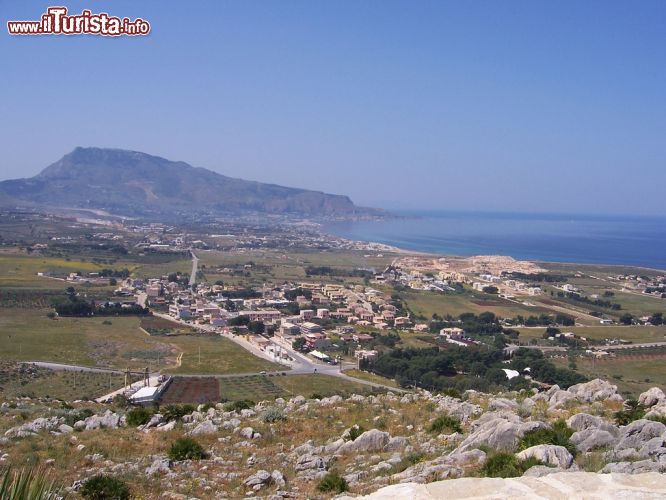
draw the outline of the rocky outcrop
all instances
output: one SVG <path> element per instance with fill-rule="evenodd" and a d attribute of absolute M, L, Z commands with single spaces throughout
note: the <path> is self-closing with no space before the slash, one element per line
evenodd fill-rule
<path fill-rule="evenodd" d="M 567 449 L 561 446 L 541 444 L 526 449 L 518 453 L 516 456 L 520 461 L 532 458 L 538 460 L 544 464 L 549 465 L 563 469 L 568 469 L 573 463 L 573 456 Z"/>
<path fill-rule="evenodd" d="M 396 482 L 409 482 L 424 483 L 433 479 L 445 479 L 462 476 L 466 471 L 479 469 L 486 462 L 486 453 L 480 450 L 476 449 L 470 451 L 458 453 L 455 452 L 448 455 L 444 455 L 434 460 L 429 461 L 417 464 L 391 476 L 391 481 Z"/>
<path fill-rule="evenodd" d="M 569 387 L 568 392 L 574 395 L 578 401 L 589 403 L 596 401 L 611 399 L 616 400 L 623 400 L 617 393 L 617 387 L 604 380 L 599 379 L 595 379 L 589 382 L 578 384 Z"/>
<path fill-rule="evenodd" d="M 640 404 L 644 405 L 646 407 L 651 407 L 666 402 L 666 395 L 661 388 L 653 387 L 640 395 L 638 400 Z"/>
<path fill-rule="evenodd" d="M 392 500 L 398 498 L 414 500 L 431 500 L 447 498 L 502 499 L 537 499 L 588 498 L 616 500 L 625 500 L 629 498 L 638 500 L 662 498 L 666 497 L 666 476 L 655 473 L 648 473 L 633 475 L 619 473 L 608 475 L 585 472 L 561 472 L 539 477 L 526 477 L 506 479 L 492 478 L 464 478 L 424 484 L 411 483 L 388 486 L 361 498 L 369 500 Z M 345 496 L 338 500 L 352 500 L 352 497 Z"/>
<path fill-rule="evenodd" d="M 651 439 L 660 437 L 666 430 L 666 426 L 662 423 L 644 419 L 640 419 L 633 422 L 623 428 L 622 429 L 619 441 L 615 448 L 616 451 L 630 449 L 639 450 Z"/>
<path fill-rule="evenodd" d="M 389 442 L 390 440 L 390 434 L 376 429 L 372 429 L 363 433 L 354 440 L 352 441 L 348 441 L 341 446 L 338 451 L 340 454 L 359 453 L 382 451 Z"/>
<path fill-rule="evenodd" d="M 519 440 L 525 433 L 536 429 L 548 427 L 544 422 L 536 421 L 531 421 L 523 422 L 516 414 L 505 412 L 500 413 L 490 412 L 485 414 L 472 424 L 472 430 L 467 438 L 463 440 L 456 451 L 461 452 L 468 451 L 483 446 L 487 446 L 495 450 L 502 451 L 513 451 L 517 445 Z"/>

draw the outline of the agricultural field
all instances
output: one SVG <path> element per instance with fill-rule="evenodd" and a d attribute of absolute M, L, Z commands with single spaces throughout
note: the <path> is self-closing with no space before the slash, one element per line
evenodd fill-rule
<path fill-rule="evenodd" d="M 537 315 L 543 312 L 553 312 L 543 307 L 530 307 L 497 297 L 492 297 L 482 293 L 475 294 L 469 293 L 440 293 L 425 291 L 406 290 L 397 293 L 413 312 L 428 319 L 432 318 L 433 314 L 457 316 L 466 312 L 472 312 L 476 314 L 489 311 L 500 317 L 509 318 L 519 315 L 527 316 L 532 315 Z"/>
<path fill-rule="evenodd" d="M 255 401 L 272 400 L 280 397 L 289 398 L 295 395 L 303 395 L 307 397 L 314 395 L 325 397 L 337 394 L 368 393 L 372 389 L 368 386 L 321 374 L 313 375 L 285 375 L 263 376 L 259 375 L 230 377 L 175 377 L 170 386 L 162 397 L 162 404 L 183 403 L 200 403 L 220 401 L 248 400 Z"/>
<path fill-rule="evenodd" d="M 67 274 L 71 272 L 95 272 L 109 266 L 86 261 L 24 255 L 12 253 L 0 253 L 0 289 L 11 288 L 32 288 L 41 290 L 58 289 L 65 289 L 72 284 L 65 281 L 56 279 L 37 276 L 38 272 L 61 274 Z"/>
<path fill-rule="evenodd" d="M 609 381 L 618 387 L 625 397 L 637 398 L 639 394 L 654 386 L 666 387 L 666 370 L 663 369 L 666 362 L 666 353 L 662 350 L 640 350 L 643 352 L 630 354 L 624 352 L 608 358 L 593 360 L 589 358 L 576 358 L 577 371 L 591 378 L 601 378 Z M 558 359 L 555 363 L 562 367 L 567 365 L 567 359 Z"/>
<path fill-rule="evenodd" d="M 373 373 L 355 369 L 351 369 L 349 370 L 345 370 L 344 374 L 351 377 L 370 382 L 385 385 L 385 386 L 398 388 L 399 386 L 395 380 L 384 377 Z"/>
<path fill-rule="evenodd" d="M 177 373 L 214 374 L 252 372 L 273 369 L 280 369 L 280 365 L 268 362 L 256 357 L 231 341 L 218 336 L 188 335 L 147 335 L 140 327 L 141 319 L 136 317 L 49 318 L 45 315 L 49 310 L 34 310 L 28 315 L 24 309 L 3 308 L 0 317 L 0 360 L 17 361 L 45 361 L 86 366 L 140 369 L 148 367 L 154 372 L 157 368 L 172 370 Z M 199 361 L 199 349 L 202 355 Z"/>
<path fill-rule="evenodd" d="M 124 375 L 87 372 L 67 371 L 54 371 L 27 365 L 20 365 L 16 363 L 2 362 L 0 366 L 0 397 L 5 398 L 29 396 L 27 397 L 51 398 L 69 401 L 80 399 L 93 399 L 104 395 L 124 385 Z M 129 382 L 136 381 L 133 377 Z"/>
<path fill-rule="evenodd" d="M 666 341 L 666 326 L 593 326 L 591 327 L 563 327 L 559 329 L 562 331 L 570 331 L 579 336 L 599 341 L 607 339 L 621 339 L 632 343 L 661 342 Z M 524 342 L 534 339 L 542 339 L 545 328 L 539 327 L 537 328 L 520 328 L 516 329 L 520 332 L 520 340 Z"/>

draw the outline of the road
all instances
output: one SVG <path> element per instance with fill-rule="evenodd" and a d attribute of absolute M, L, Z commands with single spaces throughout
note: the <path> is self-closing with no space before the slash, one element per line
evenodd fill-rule
<path fill-rule="evenodd" d="M 199 259 L 198 258 L 194 253 L 192 249 L 190 249 L 190 251 L 192 258 L 192 269 L 189 281 L 189 286 L 192 287 L 196 282 L 196 277 L 198 270 L 198 263 Z"/>

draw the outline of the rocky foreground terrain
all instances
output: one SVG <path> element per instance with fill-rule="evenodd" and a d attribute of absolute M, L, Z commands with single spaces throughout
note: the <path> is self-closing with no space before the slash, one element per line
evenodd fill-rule
<path fill-rule="evenodd" d="M 301 396 L 258 403 L 247 408 L 229 403 L 188 408 L 157 408 L 140 425 L 134 426 L 136 411 L 84 402 L 64 403 L 51 400 L 21 399 L 2 402 L 0 413 L 0 465 L 42 465 L 76 497 L 81 485 L 90 477 L 104 473 L 127 482 L 133 495 L 148 498 L 307 498 L 335 496 L 346 486 L 348 496 L 373 494 L 372 498 L 430 498 L 468 495 L 472 492 L 505 492 L 507 497 L 529 495 L 532 485 L 587 484 L 604 499 L 607 491 L 632 492 L 629 496 L 660 497 L 666 492 L 666 424 L 666 394 L 656 387 L 640 395 L 641 413 L 624 412 L 624 424 L 619 426 L 617 412 L 629 408 L 615 387 L 601 379 L 563 389 L 554 387 L 545 392 L 526 392 L 491 395 L 468 391 L 461 399 L 424 392 L 310 399 Z M 174 460 L 172 445 L 182 437 L 190 437 L 202 445 L 205 458 Z M 429 484 L 438 481 L 467 477 L 475 479 Z M 520 479 L 478 479 L 484 477 L 516 477 Z"/>

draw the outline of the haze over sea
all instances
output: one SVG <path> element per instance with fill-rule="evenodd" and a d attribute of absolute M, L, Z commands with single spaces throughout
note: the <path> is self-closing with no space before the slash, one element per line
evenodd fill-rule
<path fill-rule="evenodd" d="M 666 269 L 666 216 L 604 216 L 590 215 L 491 213 L 426 211 L 404 211 L 396 214 L 405 217 L 376 221 L 338 222 L 325 225 L 324 229 L 330 233 L 350 239 L 382 243 L 408 250 L 448 255 L 508 255 L 517 259 L 559 262 L 629 265 Z"/>

